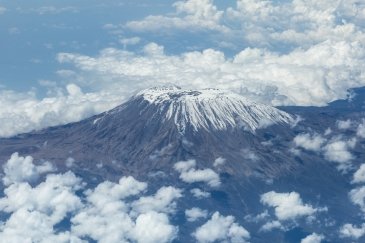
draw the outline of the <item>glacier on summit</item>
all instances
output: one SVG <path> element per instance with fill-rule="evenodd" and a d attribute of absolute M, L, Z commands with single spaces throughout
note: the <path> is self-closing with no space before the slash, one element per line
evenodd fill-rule
<path fill-rule="evenodd" d="M 158 106 L 155 115 L 166 120 L 173 119 L 175 124 L 181 132 L 185 131 L 187 126 L 192 126 L 195 131 L 201 128 L 208 130 L 223 130 L 239 126 L 253 132 L 257 129 L 266 127 L 273 124 L 293 124 L 295 121 L 295 117 L 272 106 L 257 103 L 249 100 L 241 95 L 231 92 L 215 89 L 190 90 L 186 90 L 176 86 L 152 87 L 136 94 L 132 99 L 142 99 L 151 105 Z"/>

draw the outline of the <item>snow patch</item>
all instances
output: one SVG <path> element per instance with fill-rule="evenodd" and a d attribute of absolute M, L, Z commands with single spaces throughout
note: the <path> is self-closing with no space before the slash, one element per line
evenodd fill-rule
<path fill-rule="evenodd" d="M 262 128 L 275 124 L 294 124 L 295 117 L 274 107 L 253 102 L 238 94 L 231 92 L 224 91 L 216 89 L 190 90 L 184 90 L 177 86 L 160 87 L 147 89 L 140 92 L 133 98 L 137 99 L 142 98 L 151 104 L 159 107 L 158 112 L 163 115 L 165 120 L 173 119 L 179 130 L 183 132 L 189 124 L 197 131 L 200 128 L 220 130 L 224 130 L 233 127 L 238 127 L 243 126 L 246 130 L 253 131 L 257 129 Z"/>

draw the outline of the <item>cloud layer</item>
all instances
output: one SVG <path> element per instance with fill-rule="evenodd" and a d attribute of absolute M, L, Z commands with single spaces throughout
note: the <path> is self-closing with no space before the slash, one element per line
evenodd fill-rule
<path fill-rule="evenodd" d="M 0 198 L 0 211 L 6 216 L 4 221 L 0 223 L 0 238 L 5 242 L 85 242 L 90 239 L 100 242 L 146 242 L 150 243 L 169 242 L 175 238 L 179 228 L 171 224 L 169 218 L 176 208 L 176 200 L 182 196 L 181 190 L 173 187 L 162 187 L 153 195 L 143 196 L 147 189 L 147 183 L 137 181 L 132 177 L 123 177 L 116 183 L 105 181 L 101 183 L 94 188 L 86 189 L 86 184 L 71 171 L 61 174 L 47 174 L 44 181 L 37 181 L 36 174 L 50 171 L 43 165 L 34 165 L 32 157 L 20 157 L 16 152 L 4 166 L 4 182 L 6 186 L 4 196 Z M 29 173 L 23 173 L 26 168 Z"/>

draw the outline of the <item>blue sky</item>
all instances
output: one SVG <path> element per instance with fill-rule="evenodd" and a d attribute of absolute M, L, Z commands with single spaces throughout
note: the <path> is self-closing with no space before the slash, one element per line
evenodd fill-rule
<path fill-rule="evenodd" d="M 33 87 L 42 90 L 39 86 L 39 80 L 52 80 L 59 81 L 59 77 L 55 73 L 61 67 L 55 58 L 58 52 L 78 52 L 87 55 L 94 55 L 100 50 L 107 47 L 123 47 L 118 41 L 121 36 L 126 37 L 135 35 L 126 30 L 122 33 L 114 34 L 105 29 L 105 25 L 110 24 L 120 25 L 132 20 L 137 20 L 149 15 L 156 15 L 165 14 L 173 11 L 173 1 L 154 0 L 153 2 L 145 0 L 131 1 L 37 1 L 0 1 L 0 6 L 5 7 L 6 11 L 1 15 L 0 30 L 1 37 L 0 50 L 2 54 L 0 58 L 1 69 L 0 80 L 2 86 L 19 91 L 26 91 Z M 188 46 L 201 42 L 201 36 L 192 34 L 187 37 L 176 32 L 172 37 L 167 33 L 155 35 L 151 33 L 138 33 L 143 36 L 144 42 L 153 41 L 163 44 L 168 52 L 175 54 L 186 50 Z M 217 1 L 217 5 L 222 8 L 234 5 L 234 1 Z M 203 45 L 199 48 L 207 47 Z"/>
<path fill-rule="evenodd" d="M 0 107 L 0 122 L 7 124 L 0 136 L 79 120 L 112 108 L 121 103 L 137 91 L 157 85 L 174 84 L 192 89 L 217 88 L 238 92 L 250 99 L 272 105 L 308 105 L 323 106 L 332 101 L 347 97 L 347 89 L 365 86 L 365 47 L 365 0 L 336 1 L 292 0 L 261 1 L 257 0 L 233 0 L 227 1 L 209 0 L 101 1 L 0 1 Z M 15 117 L 20 121 L 15 123 L 8 117 Z"/>
<path fill-rule="evenodd" d="M 167 11 L 172 7 L 165 1 L 155 1 L 152 8 L 148 7 L 150 1 L 139 1 L 132 3 L 128 1 L 95 1 L 0 1 L 0 5 L 7 9 L 1 16 L 0 27 L 1 40 L 0 47 L 2 55 L 0 56 L 1 72 L 0 76 L 1 84 L 11 89 L 25 91 L 32 87 L 37 87 L 39 80 L 57 79 L 55 73 L 59 66 L 56 60 L 56 53 L 61 52 L 70 52 L 75 51 L 90 55 L 97 53 L 102 48 L 119 45 L 117 36 L 110 34 L 102 27 L 107 23 L 122 23 L 131 19 L 140 18 L 148 14 L 154 14 Z"/>

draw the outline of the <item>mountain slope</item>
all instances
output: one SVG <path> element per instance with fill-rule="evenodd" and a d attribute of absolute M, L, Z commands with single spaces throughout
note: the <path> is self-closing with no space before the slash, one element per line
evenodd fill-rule
<path fill-rule="evenodd" d="M 106 168 L 111 167 L 103 175 L 118 173 L 127 171 L 136 175 L 152 170 L 171 169 L 172 162 L 193 158 L 200 159 L 203 164 L 211 161 L 220 156 L 227 157 L 237 161 L 244 160 L 247 149 L 268 151 L 261 143 L 260 134 L 264 130 L 269 137 L 271 133 L 280 131 L 284 135 L 291 132 L 290 127 L 294 124 L 295 116 L 270 106 L 254 103 L 237 94 L 210 89 L 198 91 L 182 90 L 176 86 L 168 87 L 147 89 L 138 93 L 127 102 L 117 107 L 112 110 L 80 122 L 23 135 L 3 141 L 0 150 L 0 156 L 9 156 L 11 152 L 15 150 L 22 153 L 29 153 L 40 159 L 49 159 L 56 162 L 62 167 L 68 156 L 77 159 L 80 167 L 93 169 L 96 164 L 102 163 Z M 272 175 L 280 172 L 282 167 L 291 167 L 281 163 L 274 165 L 261 160 L 265 163 L 246 164 L 228 169 L 233 172 L 237 170 L 249 175 L 256 169 Z M 263 157 L 273 156 L 261 152 Z M 278 161 L 284 159 L 278 154 Z"/>

